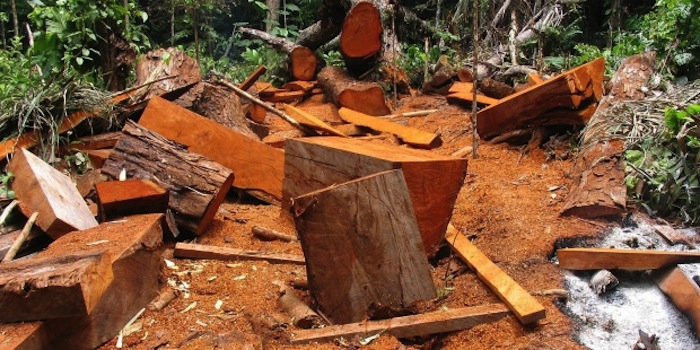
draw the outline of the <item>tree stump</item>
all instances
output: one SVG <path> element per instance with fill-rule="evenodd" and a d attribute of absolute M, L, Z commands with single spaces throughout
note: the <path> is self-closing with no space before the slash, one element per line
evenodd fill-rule
<path fill-rule="evenodd" d="M 159 96 L 170 91 L 201 81 L 202 75 L 200 67 L 197 61 L 176 48 L 160 48 L 147 53 L 138 59 L 136 67 L 136 79 L 135 86 L 139 86 L 148 82 L 167 77 L 172 76 L 175 77 L 154 83 L 147 87 L 148 90 L 141 100 L 147 100 L 154 96 Z"/>

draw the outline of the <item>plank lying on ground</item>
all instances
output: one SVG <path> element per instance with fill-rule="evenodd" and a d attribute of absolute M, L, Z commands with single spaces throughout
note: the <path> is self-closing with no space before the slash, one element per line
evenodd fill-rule
<path fill-rule="evenodd" d="M 347 137 L 344 133 L 340 131 L 313 115 L 299 108 L 286 104 L 283 105 L 283 106 L 286 113 L 293 117 L 301 124 L 316 130 L 321 131 L 329 135 Z"/>
<path fill-rule="evenodd" d="M 426 251 L 432 252 L 434 247 L 442 240 L 448 223 L 451 217 L 455 201 L 466 175 L 467 159 L 444 156 L 431 152 L 400 147 L 347 138 L 331 137 L 316 137 L 290 140 L 286 141 L 284 194 L 283 209 L 289 209 L 290 199 L 331 185 L 345 182 L 391 169 L 402 169 Z"/>
<path fill-rule="evenodd" d="M 442 140 L 438 134 L 426 132 L 418 129 L 413 128 L 375 117 L 344 107 L 338 110 L 340 117 L 347 122 L 360 126 L 368 127 L 374 130 L 393 134 L 402 139 L 405 143 L 415 147 L 426 149 L 430 149 L 438 147 L 442 144 Z"/>
<path fill-rule="evenodd" d="M 0 350 L 34 350 L 49 349 L 48 335 L 46 333 L 44 325 L 42 322 L 34 322 L 32 323 L 21 323 L 5 324 L 0 326 Z"/>
<path fill-rule="evenodd" d="M 557 255 L 560 267 L 565 269 L 574 270 L 592 270 L 607 269 L 642 270 L 657 269 L 677 264 L 692 263 L 700 263 L 700 252 L 663 251 L 651 250 L 640 250 L 605 248 L 566 248 L 557 250 Z"/>
<path fill-rule="evenodd" d="M 464 105 L 472 103 L 474 97 L 473 92 L 473 83 L 469 82 L 455 82 L 450 88 L 446 96 L 448 103 L 460 104 Z M 480 94 L 477 94 L 477 103 L 484 105 L 493 105 L 498 103 L 500 99 L 497 99 Z"/>
<path fill-rule="evenodd" d="M 654 277 L 655 281 L 658 286 L 672 301 L 681 312 L 686 315 L 693 326 L 696 336 L 700 336 L 700 288 L 696 282 L 692 279 L 679 267 L 675 266 L 661 271 L 658 271 Z"/>
<path fill-rule="evenodd" d="M 97 195 L 97 202 L 99 209 L 99 215 L 103 221 L 119 217 L 137 214 L 158 213 L 164 213 L 168 208 L 168 202 L 169 196 L 167 191 L 150 180 L 138 179 L 131 179 L 123 181 L 108 181 L 95 184 L 95 188 Z"/>
<path fill-rule="evenodd" d="M 124 135 L 116 145 L 110 157 L 102 168 L 102 172 L 114 179 L 119 178 L 121 172 L 125 169 L 129 178 L 150 179 L 169 192 L 168 205 L 175 215 L 176 221 L 180 228 L 199 235 L 204 234 L 224 199 L 234 180 L 234 176 L 231 170 L 201 155 L 189 152 L 183 145 L 169 140 L 131 121 L 127 121 L 123 131 Z"/>
<path fill-rule="evenodd" d="M 458 231 L 451 223 L 448 227 L 445 239 L 452 248 L 470 268 L 476 272 L 479 277 L 509 308 L 522 323 L 528 324 L 544 318 L 545 316 L 545 310 L 543 306 L 515 281 L 495 264 L 475 246 L 470 242 L 468 238 Z"/>
<path fill-rule="evenodd" d="M 90 313 L 95 307 L 113 279 L 111 263 L 110 259 L 94 252 L 77 253 L 45 258 L 36 256 L 29 258 L 0 264 L 0 322 L 5 323 L 42 320 L 84 315 Z"/>
<path fill-rule="evenodd" d="M 405 310 L 416 302 L 436 298 L 436 292 L 408 191 L 406 181 L 401 170 L 389 170 L 355 180 L 331 186 L 294 198 L 292 209 L 298 234 L 305 255 L 310 290 L 323 313 L 335 323 L 358 322 L 368 317 L 404 314 Z"/>
<path fill-rule="evenodd" d="M 258 251 L 254 251 L 235 248 L 211 246 L 206 245 L 183 243 L 176 243 L 174 252 L 174 256 L 178 258 L 199 259 L 230 260 L 264 260 L 273 263 L 287 263 L 303 265 L 305 264 L 304 256 L 279 253 L 271 253 Z"/>
<path fill-rule="evenodd" d="M 374 321 L 365 321 L 358 323 L 328 326 L 320 329 L 300 330 L 295 331 L 290 343 L 295 345 L 328 341 L 342 337 L 346 339 L 352 339 L 355 335 L 364 338 L 385 332 L 397 338 L 406 338 L 464 330 L 482 324 L 494 322 L 506 316 L 511 312 L 502 304 L 487 305 L 432 312 L 421 314 Z"/>
<path fill-rule="evenodd" d="M 483 138 L 489 139 L 501 133 L 527 127 L 534 122 L 545 112 L 558 107 L 565 107 L 578 108 L 583 101 L 590 98 L 599 101 L 602 97 L 602 89 L 605 60 L 601 58 L 568 71 L 539 84 L 527 88 L 500 100 L 496 103 L 478 112 L 477 116 L 478 120 L 477 126 L 479 135 Z"/>
<path fill-rule="evenodd" d="M 163 99 L 155 97 L 151 100 L 138 123 L 170 139 L 188 146 L 190 152 L 199 153 L 231 169 L 235 174 L 233 186 L 248 191 L 260 199 L 270 202 L 280 201 L 282 197 L 282 182 L 284 178 L 284 153 L 260 142 L 248 138 L 234 131 Z"/>
<path fill-rule="evenodd" d="M 116 222 L 104 223 L 94 228 L 66 235 L 53 242 L 46 250 L 37 255 L 41 257 L 57 257 L 89 250 L 101 253 L 110 260 L 114 279 L 89 315 L 44 321 L 47 333 L 51 340 L 51 349 L 69 349 L 73 350 L 92 349 L 115 337 L 128 321 L 158 295 L 162 260 L 158 251 L 163 235 L 161 224 L 163 214 L 147 214 L 132 216 Z"/>
<path fill-rule="evenodd" d="M 97 222 L 74 184 L 68 177 L 25 149 L 19 149 L 9 164 L 9 171 L 15 175 L 11 186 L 20 202 L 20 208 L 27 217 L 34 212 L 40 212 L 36 223 L 42 230 L 55 239 L 71 231 L 86 229 L 97 226 Z"/>

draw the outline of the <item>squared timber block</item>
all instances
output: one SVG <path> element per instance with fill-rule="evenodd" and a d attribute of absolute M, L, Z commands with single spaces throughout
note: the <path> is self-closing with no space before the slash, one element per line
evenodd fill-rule
<path fill-rule="evenodd" d="M 158 295 L 162 260 L 158 250 L 162 242 L 163 233 L 162 228 L 163 214 L 145 214 L 131 216 L 119 221 L 104 223 L 95 228 L 64 236 L 55 241 L 44 251 L 37 255 L 42 257 L 61 256 L 83 251 L 88 247 L 102 254 L 110 261 L 114 278 L 90 314 L 86 315 L 43 321 L 52 348 L 78 350 L 95 348 L 115 337 L 128 321 Z"/>
<path fill-rule="evenodd" d="M 43 322 L 33 322 L 31 323 L 20 323 L 4 324 L 0 325 L 0 350 L 35 350 L 50 349 L 47 336 Z"/>
<path fill-rule="evenodd" d="M 0 264 L 0 322 L 5 323 L 42 320 L 84 315 L 89 314 L 95 307 L 113 279 L 111 261 L 97 252 L 87 252 L 44 258 L 37 256 Z"/>
<path fill-rule="evenodd" d="M 79 193 L 75 185 L 68 177 L 25 149 L 19 149 L 10 162 L 9 169 L 14 175 L 12 187 L 21 203 L 20 207 L 25 215 L 29 216 L 35 211 L 39 213 L 36 222 L 37 226 L 54 239 L 72 231 L 88 229 L 94 227 L 98 224 L 83 198 Z"/>
<path fill-rule="evenodd" d="M 139 119 L 139 124 L 169 139 L 187 146 L 189 151 L 200 154 L 213 160 L 232 170 L 236 175 L 233 183 L 234 187 L 248 191 L 260 199 L 270 202 L 279 202 L 282 195 L 282 188 L 284 161 L 284 153 L 255 140 L 251 139 L 240 133 L 177 105 L 162 98 L 153 97 Z"/>
<path fill-rule="evenodd" d="M 168 201 L 169 197 L 167 191 L 150 180 L 134 179 L 122 181 L 108 181 L 95 184 L 100 215 L 104 220 L 108 219 L 136 214 L 157 213 L 165 213 L 168 207 Z"/>
<path fill-rule="evenodd" d="M 413 210 L 413 206 L 407 192 L 407 185 L 402 172 L 395 169 L 329 187 L 294 198 L 293 207 L 296 227 L 305 257 L 310 290 L 323 312 L 335 323 L 359 322 L 369 317 L 381 318 L 398 314 L 405 314 L 405 310 L 418 301 L 436 298 L 436 293 Z"/>
<path fill-rule="evenodd" d="M 405 179 L 425 249 L 429 252 L 442 240 L 451 217 L 455 202 L 466 175 L 467 159 L 439 155 L 428 151 L 410 149 L 347 138 L 333 137 L 315 137 L 287 140 L 285 151 L 285 173 L 283 210 L 289 207 L 290 199 L 331 185 L 345 182 L 387 170 L 401 169 Z"/>

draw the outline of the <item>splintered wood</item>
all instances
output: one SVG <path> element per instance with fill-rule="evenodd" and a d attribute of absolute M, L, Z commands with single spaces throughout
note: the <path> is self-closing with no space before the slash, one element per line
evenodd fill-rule
<path fill-rule="evenodd" d="M 97 222 L 74 184 L 68 177 L 25 149 L 19 149 L 15 154 L 9 165 L 9 171 L 15 175 L 12 187 L 20 201 L 20 208 L 25 215 L 30 216 L 34 211 L 39 213 L 36 223 L 42 230 L 55 239 L 71 231 L 86 229 L 97 226 Z"/>
<path fill-rule="evenodd" d="M 398 169 L 402 170 L 426 251 L 432 252 L 437 244 L 441 242 L 450 219 L 456 198 L 466 175 L 467 159 L 444 156 L 430 152 L 386 145 L 353 139 L 333 137 L 315 137 L 290 140 L 286 142 L 285 159 L 285 176 L 283 210 L 290 207 L 290 199 L 329 186 L 349 181 L 383 171 Z"/>
<path fill-rule="evenodd" d="M 574 111 L 589 103 L 597 103 L 603 98 L 603 76 L 605 68 L 605 62 L 602 57 L 591 62 L 534 85 L 502 99 L 477 113 L 477 129 L 480 136 L 485 139 L 489 139 L 502 133 L 527 128 L 532 126 L 545 124 L 548 120 L 540 120 L 541 116 L 547 112 L 559 108 L 567 108 Z M 584 125 L 584 120 L 575 124 Z"/>
<path fill-rule="evenodd" d="M 466 263 L 476 272 L 479 277 L 511 309 L 520 322 L 526 324 L 535 322 L 545 317 L 545 309 L 538 301 L 480 251 L 466 237 L 450 224 L 448 227 L 445 239 L 452 248 L 461 258 Z"/>
<path fill-rule="evenodd" d="M 415 302 L 436 298 L 436 291 L 430 273 L 430 268 L 424 253 L 424 249 L 403 173 L 399 170 L 391 170 L 329 187 L 294 198 L 292 208 L 298 233 L 307 262 L 307 272 L 310 290 L 324 314 L 337 323 L 358 322 L 367 318 L 381 318 L 393 315 L 400 315 Z"/>

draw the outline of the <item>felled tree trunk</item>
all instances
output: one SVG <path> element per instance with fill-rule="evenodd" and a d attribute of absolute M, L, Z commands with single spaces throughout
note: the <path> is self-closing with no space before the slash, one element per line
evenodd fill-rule
<path fill-rule="evenodd" d="M 357 81 L 348 76 L 341 68 L 335 67 L 325 67 L 318 75 L 318 81 L 319 85 L 324 91 L 328 99 L 339 107 L 346 107 L 369 115 L 378 116 L 390 114 L 390 111 L 386 104 L 385 99 L 384 92 L 379 84 L 370 82 Z"/>
<path fill-rule="evenodd" d="M 117 178 L 124 168 L 130 178 L 150 179 L 169 192 L 168 205 L 175 215 L 176 222 L 180 228 L 200 235 L 207 229 L 230 187 L 234 177 L 232 171 L 198 154 L 188 152 L 183 145 L 171 141 L 129 120 L 123 130 L 124 135 L 117 144 L 101 171 L 112 178 Z"/>
<path fill-rule="evenodd" d="M 318 16 L 322 19 L 306 28 L 300 31 L 296 44 L 307 47 L 312 50 L 315 50 L 337 37 L 341 32 L 344 19 L 351 6 L 351 0 L 324 0 L 321 5 L 321 9 Z"/>
<path fill-rule="evenodd" d="M 361 1 L 354 5 L 344 20 L 340 38 L 340 52 L 344 59 L 346 67 L 350 73 L 357 76 L 363 74 L 375 65 L 383 48 L 383 29 L 380 11 L 378 7 L 371 1 Z"/>
<path fill-rule="evenodd" d="M 624 60 L 612 79 L 613 86 L 611 92 L 602 101 L 589 122 L 582 141 L 582 153 L 578 156 L 574 165 L 574 184 L 564 207 L 562 215 L 574 215 L 587 218 L 607 216 L 615 216 L 621 214 L 626 205 L 626 188 L 624 183 L 625 173 L 622 155 L 624 148 L 624 141 L 621 136 L 616 137 L 606 125 L 608 118 L 607 112 L 613 105 L 643 98 L 644 94 L 641 89 L 654 71 L 655 55 L 654 51 L 629 57 Z"/>
<path fill-rule="evenodd" d="M 167 92 L 198 82 L 202 79 L 202 75 L 200 67 L 197 61 L 178 49 L 172 48 L 165 49 L 161 48 L 150 52 L 140 57 L 136 67 L 136 81 L 134 85 L 138 86 L 150 81 L 171 76 L 172 78 L 157 82 L 147 87 L 148 91 L 143 98 L 144 101 L 154 96 L 159 96 Z"/>
<path fill-rule="evenodd" d="M 312 50 L 304 46 L 299 45 L 282 38 L 274 36 L 266 32 L 250 28 L 243 27 L 238 29 L 241 32 L 257 38 L 276 49 L 288 55 L 289 61 L 289 71 L 295 80 L 308 81 L 313 80 L 318 66 L 318 58 Z"/>

